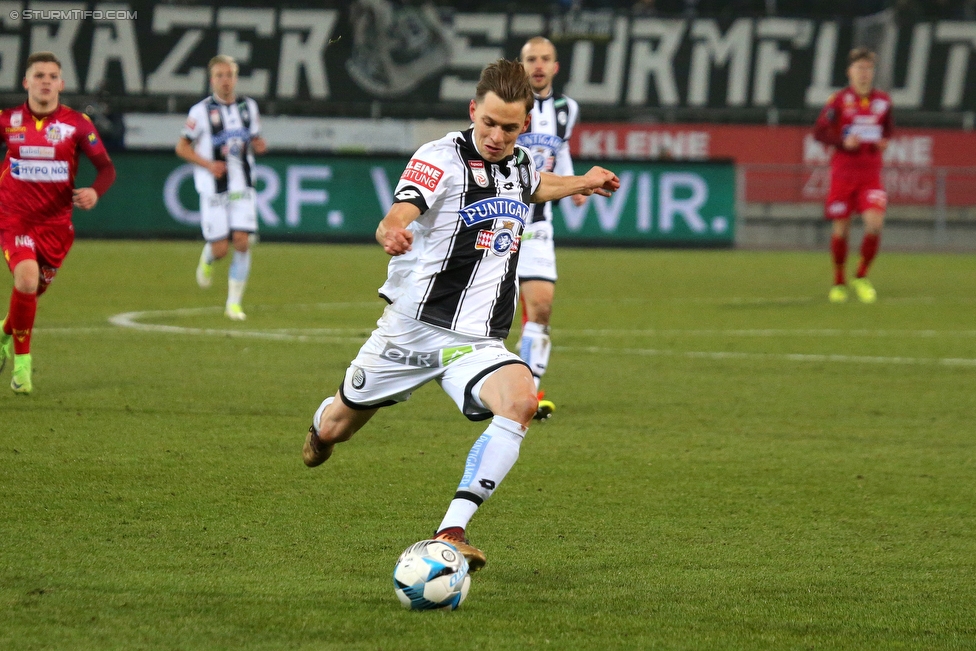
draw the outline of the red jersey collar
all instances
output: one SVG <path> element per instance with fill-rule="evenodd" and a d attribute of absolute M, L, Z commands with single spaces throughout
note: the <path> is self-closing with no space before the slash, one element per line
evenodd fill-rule
<path fill-rule="evenodd" d="M 62 112 L 63 105 L 59 102 L 56 108 L 51 112 L 44 115 L 43 117 L 36 114 L 30 109 L 29 102 L 26 102 L 22 107 L 27 114 L 37 122 L 42 122 L 47 119 L 52 118 Z"/>

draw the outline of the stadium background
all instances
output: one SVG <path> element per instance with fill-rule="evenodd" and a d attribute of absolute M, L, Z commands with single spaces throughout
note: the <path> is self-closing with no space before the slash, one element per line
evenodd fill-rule
<path fill-rule="evenodd" d="M 76 216 L 80 236 L 127 237 L 196 237 L 196 206 L 189 176 L 171 151 L 188 107 L 207 92 L 206 62 L 218 52 L 234 55 L 242 65 L 238 91 L 259 100 L 272 153 L 261 161 L 261 229 L 266 239 L 344 241 L 368 240 L 401 162 L 420 144 L 466 124 L 466 103 L 481 66 L 497 57 L 515 57 L 526 36 L 547 33 L 558 46 L 561 64 L 556 87 L 581 102 L 583 119 L 571 143 L 577 161 L 610 160 L 621 170 L 626 190 L 614 201 L 593 201 L 582 211 L 562 210 L 556 221 L 562 243 L 816 248 L 825 244 L 828 230 L 821 217 L 828 152 L 811 138 L 810 125 L 829 94 L 845 84 L 846 54 L 853 45 L 867 44 L 879 52 L 878 85 L 892 93 L 898 134 L 886 156 L 886 180 L 891 199 L 886 248 L 976 249 L 976 135 L 976 85 L 972 81 L 976 25 L 972 0 L 934 2 L 880 1 L 798 3 L 773 0 L 594 2 L 394 2 L 390 0 L 278 5 L 241 0 L 229 6 L 203 3 L 0 3 L 0 99 L 7 106 L 22 102 L 22 63 L 31 50 L 53 50 L 64 61 L 65 102 L 92 115 L 120 168 L 120 184 L 94 213 Z"/>
<path fill-rule="evenodd" d="M 41 4 L 31 8 L 136 11 L 129 20 L 11 19 L 27 5 L 0 2 L 0 90 L 8 107 L 25 101 L 19 81 L 30 50 L 55 49 L 66 63 L 70 105 L 90 111 L 113 150 L 121 178 L 94 212 L 75 214 L 84 235 L 179 237 L 183 241 L 79 240 L 40 307 L 33 343 L 36 387 L 29 399 L 0 390 L 0 650 L 180 650 L 573 649 L 878 650 L 976 649 L 976 502 L 973 497 L 976 336 L 972 321 L 976 282 L 971 256 L 892 249 L 970 249 L 971 202 L 952 193 L 971 164 L 973 7 L 934 16 L 909 6 L 877 16 L 880 7 L 817 1 L 815 16 L 795 4 L 659 5 L 651 17 L 584 6 L 576 14 L 545 4 L 496 2 L 430 9 L 363 1 L 396 43 L 356 57 L 352 13 L 345 5 Z M 462 609 L 447 617 L 412 616 L 394 598 L 389 573 L 398 554 L 439 522 L 480 424 L 466 422 L 441 390 L 427 386 L 405 405 L 383 410 L 322 468 L 309 472 L 298 456 L 313 410 L 337 383 L 380 314 L 387 256 L 376 244 L 261 244 L 256 250 L 243 324 L 224 318 L 225 265 L 207 293 L 193 280 L 201 246 L 188 183 L 165 191 L 179 165 L 172 148 L 187 107 L 206 93 L 205 64 L 216 51 L 241 58 L 244 90 L 259 96 L 271 144 L 260 190 L 280 225 L 261 223 L 265 238 L 335 240 L 353 216 L 370 228 L 381 208 L 379 194 L 414 145 L 459 125 L 473 80 L 485 59 L 514 54 L 529 31 L 551 31 L 563 57 L 559 85 L 584 100 L 584 126 L 574 144 L 580 158 L 608 157 L 627 170 L 639 210 L 611 203 L 570 219 L 591 229 L 584 243 L 624 222 L 643 235 L 659 233 L 662 176 L 716 168 L 736 189 L 735 250 L 561 248 L 552 364 L 544 386 L 559 408 L 552 421 L 531 429 L 502 493 L 483 505 L 470 535 L 491 557 Z M 827 87 L 839 86 L 857 27 L 897 39 L 890 65 L 900 130 L 889 161 L 908 189 L 918 181 L 918 202 L 898 199 L 872 276 L 881 296 L 874 305 L 828 303 L 830 265 L 817 198 L 798 195 L 824 162 L 807 134 Z M 417 60 L 424 79 L 403 94 L 382 95 L 383 84 L 404 83 Z M 693 188 L 690 176 L 672 176 L 663 188 Z M 935 241 L 940 191 L 946 246 Z M 440 52 L 450 44 L 451 56 L 436 64 L 417 55 Z"/>

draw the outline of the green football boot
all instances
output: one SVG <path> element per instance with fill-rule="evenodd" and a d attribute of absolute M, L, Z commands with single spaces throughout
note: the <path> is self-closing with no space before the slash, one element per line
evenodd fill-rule
<path fill-rule="evenodd" d="M 13 346 L 13 336 L 5 334 L 0 329 L 0 371 L 1 373 L 9 359 L 13 359 L 14 355 Z"/>
<path fill-rule="evenodd" d="M 23 395 L 31 394 L 32 388 L 32 359 L 30 354 L 25 354 L 21 355 L 15 355 L 11 382 L 10 386 L 15 393 Z"/>
<path fill-rule="evenodd" d="M 205 253 L 201 253 L 201 254 L 196 271 L 196 279 L 199 286 L 204 289 L 210 288 L 212 284 L 213 264 L 207 262 Z"/>
<path fill-rule="evenodd" d="M 862 303 L 871 304 L 875 303 L 877 299 L 877 292 L 869 280 L 865 276 L 851 281 L 851 284 L 858 298 Z"/>
<path fill-rule="evenodd" d="M 839 284 L 832 287 L 828 295 L 829 301 L 836 304 L 845 303 L 848 299 L 848 291 L 846 285 Z"/>

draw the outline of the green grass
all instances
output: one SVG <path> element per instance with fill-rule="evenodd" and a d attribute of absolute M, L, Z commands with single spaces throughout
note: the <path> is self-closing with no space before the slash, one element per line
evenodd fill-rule
<path fill-rule="evenodd" d="M 322 468 L 309 470 L 300 463 L 300 447 L 313 410 L 337 383 L 382 310 L 375 291 L 385 277 L 385 256 L 377 246 L 261 245 L 256 249 L 245 324 L 222 318 L 226 265 L 208 293 L 195 287 L 196 243 L 80 241 L 40 306 L 34 342 L 35 392 L 28 399 L 0 389 L 0 649 L 706 649 L 976 649 L 976 390 L 976 278 L 970 257 L 881 253 L 873 275 L 881 300 L 874 306 L 828 304 L 829 260 L 825 253 L 561 250 L 552 362 L 543 387 L 558 406 L 553 421 L 531 428 L 514 471 L 472 522 L 469 534 L 490 556 L 460 611 L 448 614 L 404 612 L 393 594 L 390 573 L 400 550 L 433 532 L 454 492 L 468 448 L 484 426 L 467 422 L 435 384 L 422 389 L 408 403 L 384 410 Z M 112 314 L 210 307 L 214 309 L 141 316 L 138 321 L 196 330 L 167 333 L 118 328 L 107 323 Z"/>

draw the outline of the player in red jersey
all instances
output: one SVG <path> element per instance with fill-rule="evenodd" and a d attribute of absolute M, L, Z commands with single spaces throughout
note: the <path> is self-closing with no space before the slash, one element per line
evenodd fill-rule
<path fill-rule="evenodd" d="M 9 311 L 0 330 L 0 371 L 9 359 L 14 359 L 11 387 L 17 394 L 29 394 L 32 389 L 32 364 L 30 345 L 38 297 L 48 288 L 73 242 L 72 207 L 90 210 L 115 179 L 115 169 L 93 124 L 85 115 L 59 104 L 59 96 L 64 87 L 59 59 L 51 52 L 37 52 L 29 56 L 23 85 L 28 95 L 27 103 L 0 113 L 0 135 L 7 146 L 7 153 L 0 170 L 0 248 L 14 279 Z M 96 167 L 97 175 L 92 187 L 74 188 L 80 152 L 84 152 Z"/>
<path fill-rule="evenodd" d="M 851 284 L 860 300 L 865 303 L 875 303 L 877 294 L 867 277 L 868 269 L 878 250 L 888 198 L 881 181 L 882 155 L 887 147 L 893 130 L 892 107 L 889 95 L 874 88 L 875 54 L 866 48 L 856 48 L 850 52 L 847 74 L 851 85 L 831 97 L 817 119 L 814 130 L 816 140 L 835 147 L 831 163 L 831 184 L 825 207 L 825 217 L 833 222 L 831 249 L 835 270 L 834 285 L 829 294 L 830 302 L 841 303 L 847 301 L 848 293 L 845 278 L 845 270 L 851 213 L 860 213 L 864 223 L 864 236 L 861 246 L 861 257 L 855 278 Z"/>

